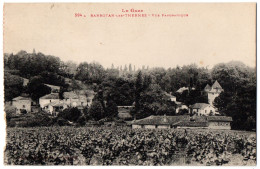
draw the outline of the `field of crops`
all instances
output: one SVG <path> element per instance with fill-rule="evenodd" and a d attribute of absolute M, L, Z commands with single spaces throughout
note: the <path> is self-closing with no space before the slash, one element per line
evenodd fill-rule
<path fill-rule="evenodd" d="M 5 164 L 10 165 L 256 165 L 256 134 L 253 132 L 228 131 L 208 130 L 186 130 L 176 129 L 166 130 L 156 130 L 121 128 L 105 128 L 101 127 L 93 128 L 55 127 L 40 127 L 36 128 L 7 128 L 7 141 L 5 153 Z"/>

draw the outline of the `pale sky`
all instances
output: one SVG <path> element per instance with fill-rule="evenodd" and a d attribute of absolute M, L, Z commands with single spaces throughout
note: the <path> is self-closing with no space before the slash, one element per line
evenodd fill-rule
<path fill-rule="evenodd" d="M 149 67 L 163 67 L 167 68 L 195 63 L 200 66 L 207 66 L 211 67 L 218 63 L 236 60 L 241 61 L 250 67 L 255 67 L 256 61 L 256 7 L 255 3 L 244 3 L 230 4 L 226 3 L 214 4 L 179 4 L 175 3 L 153 4 L 86 4 L 57 4 L 46 3 L 44 4 L 5 4 L 4 9 L 4 53 L 16 53 L 21 50 L 32 52 L 35 47 L 36 52 L 40 52 L 60 57 L 64 61 L 72 60 L 78 63 L 85 61 L 89 62 L 96 61 L 106 67 L 110 67 L 112 63 L 116 66 L 123 65 L 131 63 L 139 68 L 143 65 L 149 65 Z M 124 17 L 120 18 L 116 17 L 112 18 L 91 18 L 89 14 L 124 14 L 121 9 L 128 10 L 132 8 L 139 10 L 143 10 L 142 14 L 188 14 L 188 17 L 160 17 L 132 18 Z M 81 13 L 87 17 L 75 17 L 75 13 Z"/>

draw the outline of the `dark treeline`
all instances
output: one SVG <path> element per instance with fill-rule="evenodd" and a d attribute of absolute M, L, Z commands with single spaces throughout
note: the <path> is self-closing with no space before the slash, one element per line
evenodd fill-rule
<path fill-rule="evenodd" d="M 176 105 L 167 98 L 166 92 L 171 94 L 177 96 L 177 100 L 182 102 L 189 106 L 195 103 L 207 103 L 207 96 L 202 91 L 207 84 L 212 85 L 216 79 L 225 90 L 215 100 L 214 104 L 221 114 L 232 116 L 234 121 L 232 124 L 232 129 L 255 129 L 256 119 L 256 70 L 247 66 L 240 62 L 233 62 L 217 64 L 211 69 L 200 67 L 194 64 L 179 66 L 167 69 L 159 67 L 155 68 L 144 68 L 141 70 L 135 70 L 135 66 L 130 65 L 125 69 L 113 66 L 106 69 L 97 62 L 83 62 L 78 65 L 72 62 L 63 62 L 57 57 L 41 54 L 43 53 L 29 53 L 22 51 L 16 54 L 5 54 L 4 60 L 5 72 L 4 76 L 5 94 L 5 100 L 8 101 L 26 91 L 32 95 L 43 87 L 39 84 L 37 89 L 37 83 L 43 84 L 44 83 L 61 86 L 65 92 L 69 88 L 76 89 L 81 87 L 76 85 L 68 86 L 65 82 L 65 78 L 69 78 L 73 81 L 78 80 L 84 84 L 92 86 L 97 93 L 92 105 L 89 109 L 90 114 L 99 114 L 94 120 L 98 120 L 107 116 L 116 110 L 115 106 L 130 105 L 135 105 L 131 111 L 135 118 L 142 118 L 151 115 L 163 115 L 161 114 L 175 115 L 175 111 Z M 29 83 L 33 83 L 34 89 L 24 89 L 22 83 L 21 77 L 30 79 Z M 181 94 L 175 92 L 182 87 L 195 88 L 189 92 L 186 91 Z M 45 91 L 37 95 L 33 98 L 36 99 L 50 91 L 46 87 Z"/>

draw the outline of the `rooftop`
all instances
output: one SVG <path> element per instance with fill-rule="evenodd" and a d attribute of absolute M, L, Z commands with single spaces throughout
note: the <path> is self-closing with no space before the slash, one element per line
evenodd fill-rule
<path fill-rule="evenodd" d="M 213 89 L 222 89 L 222 88 L 218 82 L 217 79 L 212 86 Z"/>
<path fill-rule="evenodd" d="M 177 116 L 152 116 L 154 115 L 147 117 L 143 119 L 132 121 L 132 124 L 154 125 L 166 124 L 171 125 L 181 121 L 188 121 L 190 120 L 190 116 L 189 115 Z"/>
<path fill-rule="evenodd" d="M 207 117 L 207 121 L 211 122 L 210 121 L 214 122 L 212 121 L 219 122 L 232 122 L 232 120 L 233 122 L 232 117 L 226 116 L 207 116 L 206 119 Z"/>
<path fill-rule="evenodd" d="M 24 100 L 31 100 L 31 98 L 29 97 L 17 96 L 19 97 L 16 97 L 12 99 L 13 101 Z"/>
<path fill-rule="evenodd" d="M 53 89 L 55 89 L 60 90 L 60 86 L 58 86 L 47 84 L 43 84 Z"/>
<path fill-rule="evenodd" d="M 182 122 L 178 122 L 175 124 L 174 125 L 178 126 L 193 127 L 208 127 L 208 123 L 207 122 L 203 122 L 189 121 L 180 121 Z"/>
<path fill-rule="evenodd" d="M 80 97 L 74 92 L 64 92 L 63 95 L 64 99 L 77 99 Z"/>
<path fill-rule="evenodd" d="M 40 99 L 59 99 L 59 94 L 57 93 L 52 93 L 48 94 L 44 96 L 40 97 Z"/>

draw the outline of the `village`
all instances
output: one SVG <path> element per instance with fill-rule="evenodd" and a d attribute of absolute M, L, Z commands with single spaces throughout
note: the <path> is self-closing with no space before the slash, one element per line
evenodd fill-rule
<path fill-rule="evenodd" d="M 152 115 L 148 117 L 140 119 L 136 119 L 131 115 L 130 110 L 134 108 L 134 104 L 125 106 L 117 106 L 118 112 L 118 118 L 134 129 L 139 128 L 155 129 L 156 128 L 161 129 L 166 128 L 188 128 L 221 129 L 231 129 L 230 123 L 232 122 L 232 117 L 225 116 L 221 116 L 218 111 L 213 105 L 215 98 L 219 96 L 220 93 L 224 91 L 220 84 L 216 80 L 211 87 L 208 83 L 202 92 L 207 93 L 208 103 L 195 103 L 189 107 L 176 99 L 178 98 L 170 93 L 165 92 L 168 98 L 171 102 L 175 103 L 176 107 L 175 106 L 176 116 L 166 116 L 165 114 L 160 116 L 156 116 Z M 55 117 L 65 109 L 70 107 L 77 108 L 82 114 L 84 107 L 91 107 L 92 101 L 96 94 L 93 90 L 87 90 L 64 92 L 60 97 L 60 86 L 44 84 L 51 88 L 51 93 L 43 96 L 38 99 L 38 104 L 34 101 L 28 96 L 20 96 L 13 98 L 10 104 L 15 107 L 16 114 L 32 113 L 36 113 L 40 110 L 43 111 L 51 116 Z M 185 91 L 192 90 L 196 90 L 193 88 L 189 89 L 189 87 L 181 87 L 175 92 L 180 94 Z M 29 82 L 29 80 L 23 77 L 23 85 L 26 86 Z M 181 111 L 186 111 L 187 113 L 183 115 L 180 114 Z M 108 122 L 104 123 L 110 125 L 115 123 Z M 67 78 L 67 82 L 70 83 L 71 80 Z"/>

